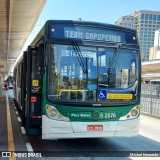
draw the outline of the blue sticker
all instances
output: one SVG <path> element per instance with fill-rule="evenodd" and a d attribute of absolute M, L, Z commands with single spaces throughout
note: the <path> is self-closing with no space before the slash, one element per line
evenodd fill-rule
<path fill-rule="evenodd" d="M 106 90 L 98 90 L 98 98 L 102 99 L 106 99 Z"/>

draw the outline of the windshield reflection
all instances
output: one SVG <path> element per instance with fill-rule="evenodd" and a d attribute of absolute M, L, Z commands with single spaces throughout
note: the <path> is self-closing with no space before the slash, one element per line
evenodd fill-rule
<path fill-rule="evenodd" d="M 136 51 L 120 49 L 119 50 L 110 48 L 102 49 L 104 48 L 97 50 L 99 51 L 98 55 L 99 63 L 99 86 L 110 88 L 126 88 L 130 87 L 134 84 L 137 79 L 137 70 L 138 64 L 137 57 L 137 53 Z"/>
<path fill-rule="evenodd" d="M 78 46 L 75 42 L 71 45 L 51 45 L 50 48 L 51 55 L 50 64 L 49 74 L 48 93 L 48 98 L 53 101 L 67 101 L 69 102 L 74 101 L 78 102 L 83 101 L 94 101 L 108 101 L 112 100 L 106 95 L 113 94 L 125 94 L 123 97 L 127 94 L 130 98 L 129 100 L 135 100 L 137 93 L 137 77 L 138 66 L 137 55 L 138 55 L 137 51 L 131 50 L 121 49 L 120 47 L 114 48 L 100 48 L 92 47 Z M 117 99 L 111 99 L 114 101 L 125 100 L 129 99 L 123 98 L 119 98 Z"/>

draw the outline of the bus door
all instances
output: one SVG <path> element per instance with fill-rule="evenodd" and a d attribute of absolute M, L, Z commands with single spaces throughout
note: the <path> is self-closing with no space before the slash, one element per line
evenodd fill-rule
<path fill-rule="evenodd" d="M 42 55 L 43 53 L 43 45 L 39 45 L 41 46 L 34 48 L 28 47 L 27 64 L 27 69 L 26 88 L 26 107 L 25 111 L 26 115 L 26 131 L 28 135 L 33 135 L 42 133 L 41 132 L 41 100 L 42 82 L 42 72 L 41 65 L 43 60 L 44 60 Z"/>
<path fill-rule="evenodd" d="M 22 70 L 22 74 L 21 85 L 22 90 L 21 95 L 21 106 L 22 104 L 21 113 L 22 125 L 25 126 L 26 122 L 25 112 L 25 108 L 26 104 L 25 106 L 26 100 L 26 79 L 27 75 L 26 77 L 27 73 L 26 75 L 27 71 L 27 53 L 26 50 L 23 54 Z"/>

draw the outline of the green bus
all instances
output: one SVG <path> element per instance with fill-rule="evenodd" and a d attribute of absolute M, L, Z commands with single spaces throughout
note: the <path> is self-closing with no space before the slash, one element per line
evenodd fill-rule
<path fill-rule="evenodd" d="M 140 110 L 141 73 L 141 66 L 140 51 L 136 31 L 128 28 L 107 24 L 94 22 L 63 20 L 48 20 L 39 33 L 28 47 L 14 69 L 14 96 L 22 119 L 22 123 L 28 135 L 41 135 L 42 139 L 57 139 L 80 138 L 113 137 L 125 137 L 136 136 L 139 130 Z"/>

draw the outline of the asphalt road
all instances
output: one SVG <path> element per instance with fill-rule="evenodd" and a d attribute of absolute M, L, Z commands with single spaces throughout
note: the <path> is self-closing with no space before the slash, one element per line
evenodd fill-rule
<path fill-rule="evenodd" d="M 157 118 L 145 115 L 141 115 L 140 128 L 139 135 L 135 137 L 125 138 L 105 138 L 83 139 L 76 139 L 56 140 L 58 141 L 52 140 L 41 140 L 40 137 L 29 137 L 30 142 L 33 148 L 34 152 L 42 152 L 42 155 L 48 156 L 52 156 L 55 155 L 54 159 L 65 160 L 82 160 L 80 159 L 89 160 L 94 160 L 113 159 L 117 159 L 117 158 L 114 157 L 118 157 L 118 159 L 151 159 L 160 159 L 160 157 L 132 157 L 131 154 L 135 152 L 134 151 L 147 154 L 150 153 L 146 151 L 152 151 L 152 153 L 155 151 L 160 151 L 160 118 Z M 45 157 L 40 159 L 47 159 L 45 160 L 53 159 L 53 158 Z M 108 155 L 110 156 L 112 157 L 108 157 Z"/>

